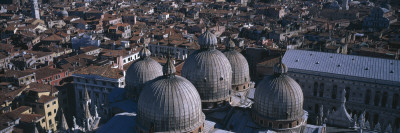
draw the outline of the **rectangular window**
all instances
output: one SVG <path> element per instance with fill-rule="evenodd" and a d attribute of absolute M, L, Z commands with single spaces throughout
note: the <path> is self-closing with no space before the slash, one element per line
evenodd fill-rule
<path fill-rule="evenodd" d="M 56 101 L 54 101 L 53 104 L 54 106 L 56 103 Z"/>
<path fill-rule="evenodd" d="M 51 107 L 50 106 L 50 104 L 47 104 L 47 108 Z"/>

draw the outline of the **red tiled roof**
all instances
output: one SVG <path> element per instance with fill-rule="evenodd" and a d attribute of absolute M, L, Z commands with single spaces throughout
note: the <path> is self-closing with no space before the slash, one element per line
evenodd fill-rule
<path fill-rule="evenodd" d="M 57 97 L 51 96 L 42 95 L 37 102 L 40 103 L 44 103 L 44 104 L 54 100 L 58 98 Z"/>
<path fill-rule="evenodd" d="M 52 35 L 41 40 L 44 41 L 61 41 L 64 39 L 59 36 L 55 34 Z"/>
<path fill-rule="evenodd" d="M 37 83 L 31 83 L 30 85 L 29 83 L 29 88 L 27 90 L 31 91 L 40 92 L 50 92 L 52 91 L 53 93 L 58 92 L 58 89 L 57 88 L 52 86 L 52 85 Z"/>
<path fill-rule="evenodd" d="M 26 111 L 27 110 L 31 109 L 31 107 L 27 106 L 21 106 L 12 111 L 14 113 L 19 114 L 17 115 L 21 114 L 21 113 Z"/>
<path fill-rule="evenodd" d="M 19 120 L 26 123 L 31 123 L 32 121 L 36 121 L 45 117 L 44 115 L 40 114 L 21 114 L 18 116 L 22 119 Z"/>
<path fill-rule="evenodd" d="M 115 68 L 111 68 L 111 65 L 107 65 L 103 66 L 90 66 L 86 68 L 84 68 L 74 73 L 77 73 L 75 74 L 90 75 L 96 75 L 108 78 L 117 79 L 118 79 L 124 76 L 123 75 L 122 70 L 117 69 Z"/>

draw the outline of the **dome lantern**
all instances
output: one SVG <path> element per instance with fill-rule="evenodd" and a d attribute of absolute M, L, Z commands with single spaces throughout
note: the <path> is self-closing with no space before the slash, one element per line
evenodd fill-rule
<path fill-rule="evenodd" d="M 225 46 L 227 50 L 234 50 L 235 46 L 235 42 L 231 40 L 230 36 L 228 39 L 227 37 L 227 40 L 225 42 Z"/>
<path fill-rule="evenodd" d="M 288 69 L 286 65 L 282 63 L 282 56 L 281 54 L 279 61 L 279 63 L 275 64 L 273 68 L 274 74 L 282 74 L 287 73 Z"/>
<path fill-rule="evenodd" d="M 163 67 L 163 75 L 166 76 L 174 76 L 176 71 L 176 69 L 172 60 L 170 56 L 171 55 L 168 55 L 167 62 Z"/>
<path fill-rule="evenodd" d="M 217 37 L 212 33 L 208 30 L 207 31 L 200 35 L 198 39 L 198 42 L 202 50 L 203 49 L 215 49 L 217 45 Z"/>
<path fill-rule="evenodd" d="M 151 53 L 146 47 L 146 45 L 143 45 L 143 47 L 139 53 L 140 59 L 143 59 L 147 57 L 150 57 Z"/>

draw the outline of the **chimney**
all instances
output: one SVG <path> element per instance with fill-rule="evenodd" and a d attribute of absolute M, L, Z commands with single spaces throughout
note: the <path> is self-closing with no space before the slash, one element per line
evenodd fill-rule
<path fill-rule="evenodd" d="M 124 57 L 120 56 L 118 58 L 118 69 L 123 70 L 123 58 Z"/>

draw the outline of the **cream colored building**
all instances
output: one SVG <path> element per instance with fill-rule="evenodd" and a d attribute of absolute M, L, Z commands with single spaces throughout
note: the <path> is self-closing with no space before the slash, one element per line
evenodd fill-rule
<path fill-rule="evenodd" d="M 32 111 L 36 114 L 41 114 L 45 116 L 44 120 L 42 120 L 41 124 L 44 124 L 44 129 L 47 130 L 57 131 L 57 125 L 56 116 L 59 108 L 58 97 L 58 90 L 49 85 L 47 85 L 36 83 L 31 83 L 27 90 L 28 95 L 25 99 L 25 100 L 29 106 L 30 104 L 32 108 Z"/>

